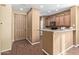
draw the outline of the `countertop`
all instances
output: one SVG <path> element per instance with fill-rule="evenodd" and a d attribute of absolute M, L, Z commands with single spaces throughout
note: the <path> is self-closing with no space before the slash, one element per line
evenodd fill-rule
<path fill-rule="evenodd" d="M 41 31 L 45 31 L 56 32 L 64 32 L 71 31 L 75 31 L 75 29 L 69 29 L 71 28 L 65 29 L 58 29 L 54 30 L 45 28 L 46 29 L 41 29 Z"/>

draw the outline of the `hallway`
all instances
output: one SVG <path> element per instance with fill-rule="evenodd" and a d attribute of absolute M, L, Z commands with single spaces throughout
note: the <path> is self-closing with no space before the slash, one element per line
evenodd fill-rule
<path fill-rule="evenodd" d="M 12 46 L 12 50 L 11 51 L 3 52 L 2 55 L 42 55 L 43 54 L 41 50 L 41 44 L 37 44 L 32 46 L 27 40 L 21 40 L 14 42 Z"/>

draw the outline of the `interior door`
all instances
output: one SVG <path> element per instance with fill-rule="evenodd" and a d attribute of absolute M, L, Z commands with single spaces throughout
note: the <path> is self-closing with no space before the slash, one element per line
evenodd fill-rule
<path fill-rule="evenodd" d="M 26 15 L 20 14 L 14 14 L 14 40 L 21 40 L 26 38 Z"/>
<path fill-rule="evenodd" d="M 11 36 L 12 32 L 11 34 L 11 26 L 12 22 L 11 24 L 12 17 L 11 19 L 12 13 L 11 5 L 6 5 L 4 6 L 0 6 L 0 51 L 8 50 L 11 49 L 11 42 L 12 44 L 11 39 L 12 39 Z"/>

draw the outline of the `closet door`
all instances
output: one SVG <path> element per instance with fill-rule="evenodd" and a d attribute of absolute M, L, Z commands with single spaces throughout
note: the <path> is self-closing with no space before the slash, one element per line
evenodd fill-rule
<path fill-rule="evenodd" d="M 25 39 L 26 35 L 26 15 L 20 14 L 14 14 L 14 40 L 20 40 Z"/>

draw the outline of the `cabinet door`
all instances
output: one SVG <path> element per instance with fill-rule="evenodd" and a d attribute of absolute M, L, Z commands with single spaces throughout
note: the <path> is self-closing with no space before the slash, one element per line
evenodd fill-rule
<path fill-rule="evenodd" d="M 45 21 L 45 26 L 50 26 L 50 18 L 46 18 Z"/>
<path fill-rule="evenodd" d="M 61 15 L 60 18 L 60 26 L 63 26 L 64 24 L 64 15 Z"/>
<path fill-rule="evenodd" d="M 45 26 L 48 26 L 48 18 L 45 18 Z"/>
<path fill-rule="evenodd" d="M 60 26 L 60 17 L 58 16 L 56 16 L 56 26 Z"/>
<path fill-rule="evenodd" d="M 56 16 L 51 16 L 50 19 L 51 22 L 57 21 L 55 20 L 56 18 Z"/>
<path fill-rule="evenodd" d="M 64 17 L 64 22 L 65 26 L 70 26 L 70 15 L 68 14 L 67 13 Z"/>

